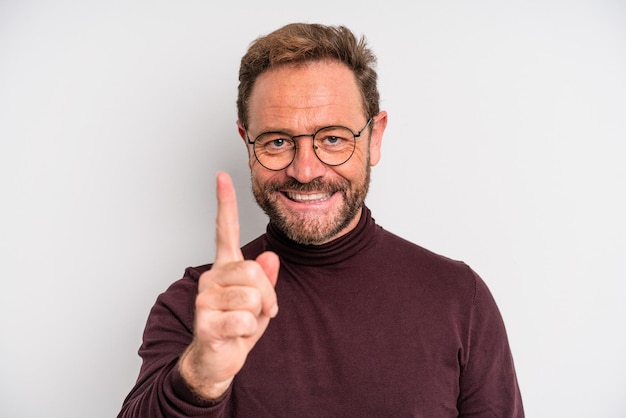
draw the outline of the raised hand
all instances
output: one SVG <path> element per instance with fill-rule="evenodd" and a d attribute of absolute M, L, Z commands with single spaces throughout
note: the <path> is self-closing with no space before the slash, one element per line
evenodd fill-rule
<path fill-rule="evenodd" d="M 269 251 L 258 256 L 256 260 L 244 260 L 239 244 L 239 225 L 235 190 L 228 174 L 222 172 L 217 174 L 217 196 L 218 204 L 216 226 L 216 256 L 212 268 L 201 276 L 199 280 L 194 329 L 194 339 L 181 358 L 179 366 L 181 374 L 190 387 L 200 396 L 207 399 L 216 399 L 227 390 L 233 378 L 243 365 L 249 352 L 264 332 L 269 322 L 279 311 L 274 289 L 279 269 L 279 256 Z"/>

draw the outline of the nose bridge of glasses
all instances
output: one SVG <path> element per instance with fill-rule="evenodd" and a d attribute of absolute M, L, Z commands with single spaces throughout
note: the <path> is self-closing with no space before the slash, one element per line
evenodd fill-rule
<path fill-rule="evenodd" d="M 294 145 L 293 149 L 291 150 L 293 154 L 292 160 L 300 159 L 306 161 L 309 157 L 311 149 L 312 150 L 316 160 L 320 159 L 317 153 L 318 148 L 315 142 L 315 133 L 312 134 L 301 134 L 293 136 L 292 137 Z M 311 141 L 310 146 L 304 145 L 299 147 L 297 139 L 306 138 L 304 137 L 309 137 Z"/>
<path fill-rule="evenodd" d="M 310 134 L 301 134 L 292 136 L 292 139 L 297 148 L 297 143 L 296 139 L 304 137 L 310 137 L 312 140 L 313 143 L 316 134 L 314 133 Z"/>
<path fill-rule="evenodd" d="M 291 163 L 286 167 L 287 175 L 292 176 L 302 183 L 306 183 L 310 181 L 314 178 L 322 176 L 327 167 L 318 153 L 319 148 L 315 143 L 315 134 L 300 134 L 292 137 L 294 146 L 291 150 Z M 300 142 L 297 147 L 298 139 L 302 141 L 305 137 L 309 137 L 311 142 L 307 138 L 305 143 Z"/>

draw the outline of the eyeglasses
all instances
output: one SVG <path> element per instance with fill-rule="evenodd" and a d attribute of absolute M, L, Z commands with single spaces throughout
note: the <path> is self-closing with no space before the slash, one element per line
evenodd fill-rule
<path fill-rule="evenodd" d="M 246 130 L 247 143 L 253 145 L 255 158 L 264 167 L 269 170 L 278 171 L 285 169 L 292 163 L 295 158 L 297 146 L 295 139 L 302 137 L 312 137 L 312 144 L 315 154 L 320 161 L 329 166 L 339 166 L 348 161 L 353 155 L 356 145 L 356 139 L 360 137 L 372 121 L 371 117 L 362 129 L 356 133 L 344 126 L 330 126 L 321 128 L 314 133 L 310 134 L 290 135 L 284 132 L 264 132 L 251 141 Z"/>

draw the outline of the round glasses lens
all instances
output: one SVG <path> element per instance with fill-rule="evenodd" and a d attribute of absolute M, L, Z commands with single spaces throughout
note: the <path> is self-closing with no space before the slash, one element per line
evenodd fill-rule
<path fill-rule="evenodd" d="M 354 151 L 356 142 L 354 134 L 351 130 L 345 127 L 330 127 L 322 129 L 316 133 L 313 140 L 315 152 L 321 161 L 328 165 L 339 165 L 345 163 L 352 155 Z"/>
<path fill-rule="evenodd" d="M 288 166 L 291 162 L 295 154 L 295 143 L 293 139 L 285 133 L 275 132 L 263 133 L 255 139 L 254 146 L 255 155 L 259 162 L 265 167 L 272 170 L 280 170 Z"/>

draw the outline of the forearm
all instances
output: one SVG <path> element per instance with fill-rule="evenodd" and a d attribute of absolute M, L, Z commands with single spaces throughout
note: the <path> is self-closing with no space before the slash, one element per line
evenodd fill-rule
<path fill-rule="evenodd" d="M 174 284 L 164 293 L 160 295 L 150 312 L 143 335 L 143 342 L 139 351 L 142 363 L 137 382 L 124 401 L 118 417 L 151 417 L 228 416 L 229 393 L 220 398 L 224 402 L 207 402 L 195 394 L 182 378 L 179 369 L 179 359 L 193 340 L 193 310 L 189 309 L 195 299 L 197 283 L 188 276 Z"/>
<path fill-rule="evenodd" d="M 125 401 L 117 418 L 140 418 L 149 417 L 159 418 L 208 417 L 225 417 L 230 416 L 228 400 L 230 396 L 230 391 L 225 392 L 222 397 L 213 401 L 208 401 L 196 395 L 186 383 L 179 372 L 177 360 L 165 365 L 148 378 L 138 384 Z"/>
<path fill-rule="evenodd" d="M 214 382 L 209 378 L 201 373 L 202 367 L 202 363 L 201 354 L 193 342 L 185 351 L 180 360 L 178 366 L 181 378 L 195 395 L 206 402 L 214 401 L 224 397 L 230 387 L 233 379 L 232 377 L 224 381 Z"/>

